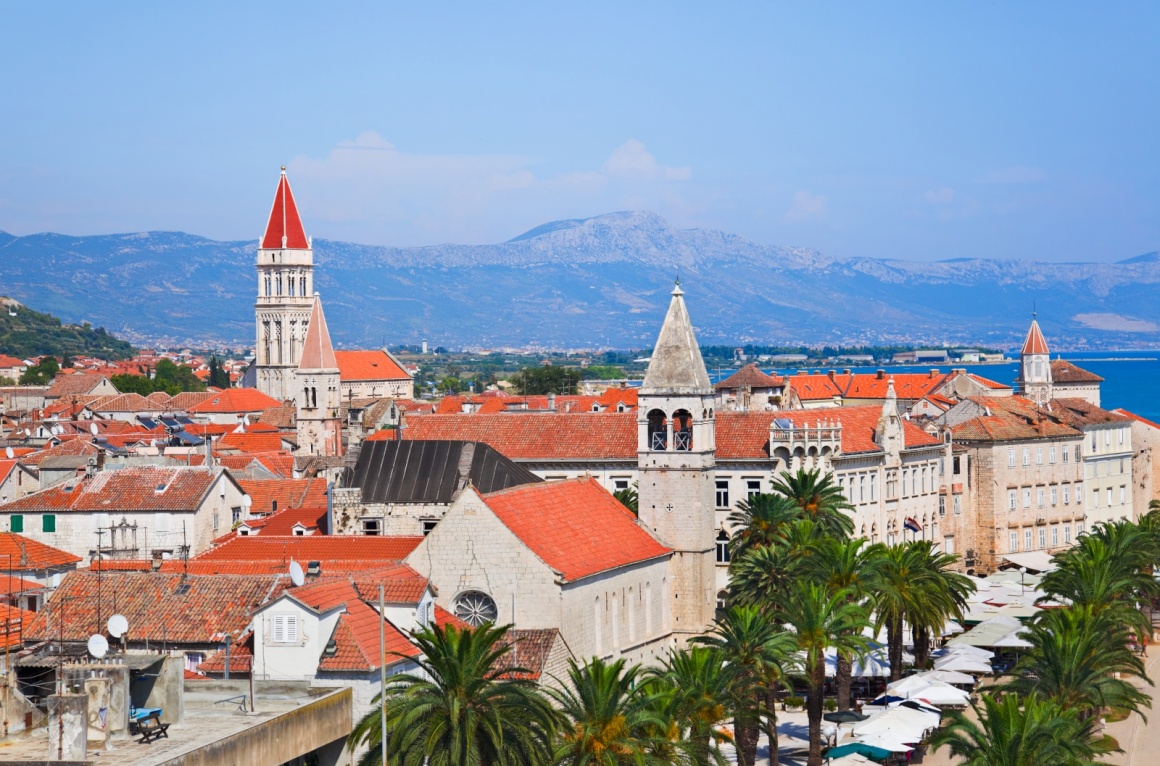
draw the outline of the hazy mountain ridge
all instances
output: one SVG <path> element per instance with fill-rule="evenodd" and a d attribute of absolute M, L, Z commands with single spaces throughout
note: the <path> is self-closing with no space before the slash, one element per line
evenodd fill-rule
<path fill-rule="evenodd" d="M 791 343 L 895 341 L 1012 344 L 1021 339 L 1034 301 L 1050 340 L 1060 346 L 1129 346 L 1160 341 L 1160 302 L 1155 301 L 1160 261 L 1154 252 L 1112 264 L 971 260 L 932 262 L 836 258 L 808 249 L 763 245 L 730 233 L 701 229 L 676 229 L 651 212 L 619 212 L 582 220 L 549 222 L 501 244 L 393 248 L 315 239 L 317 288 L 325 298 L 330 328 L 337 342 L 351 346 L 428 340 L 445 345 L 645 346 L 654 339 L 674 276 L 680 273 L 702 341 Z M 174 231 L 80 237 L 46 233 L 17 238 L 0 232 L 4 293 L 73 321 L 89 321 L 138 342 L 250 344 L 252 337 L 256 242 L 220 242 Z M 1127 326 L 1144 332 L 1095 329 Z"/>

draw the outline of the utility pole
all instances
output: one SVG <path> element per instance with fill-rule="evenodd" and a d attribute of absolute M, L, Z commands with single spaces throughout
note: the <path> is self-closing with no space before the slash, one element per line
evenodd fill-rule
<path fill-rule="evenodd" d="M 380 646 L 380 713 L 381 735 L 381 766 L 387 766 L 387 750 L 388 744 L 385 687 L 386 683 L 385 640 L 384 593 L 384 586 L 380 583 L 378 590 L 379 600 Z"/>

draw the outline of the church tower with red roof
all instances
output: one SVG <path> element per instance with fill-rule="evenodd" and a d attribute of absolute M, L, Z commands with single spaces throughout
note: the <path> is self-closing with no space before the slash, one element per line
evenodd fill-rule
<path fill-rule="evenodd" d="M 714 617 L 716 593 L 715 467 L 716 445 L 713 389 L 693 329 L 679 282 L 672 292 L 671 301 L 638 396 L 638 508 L 640 522 L 661 542 L 674 550 L 667 587 L 669 626 L 681 642 L 707 630 Z"/>
<path fill-rule="evenodd" d="M 1039 404 L 1049 401 L 1053 396 L 1053 386 L 1049 348 L 1036 319 L 1033 314 L 1033 319 L 1021 351 L 1021 362 L 1019 375 L 1016 383 L 1019 394 Z"/>
<path fill-rule="evenodd" d="M 313 255 L 311 239 L 306 236 L 285 171 L 283 167 L 268 222 L 257 251 L 258 293 L 256 304 L 255 386 L 262 392 L 280 401 L 295 399 L 295 373 L 299 366 L 313 303 Z"/>

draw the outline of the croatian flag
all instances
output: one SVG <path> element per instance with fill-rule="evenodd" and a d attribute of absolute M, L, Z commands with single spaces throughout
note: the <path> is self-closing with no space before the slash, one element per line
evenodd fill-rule
<path fill-rule="evenodd" d="M 912 517 L 908 517 L 904 524 L 904 528 L 913 532 L 918 533 L 922 532 L 922 526 Z"/>

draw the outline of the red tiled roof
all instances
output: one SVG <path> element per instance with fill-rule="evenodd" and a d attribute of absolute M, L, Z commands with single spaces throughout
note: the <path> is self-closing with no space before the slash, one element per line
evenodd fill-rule
<path fill-rule="evenodd" d="M 637 425 L 635 412 L 568 414 L 520 413 L 431 416 L 410 419 L 403 435 L 407 440 L 459 440 L 483 442 L 510 458 L 517 460 L 635 460 L 637 455 Z M 719 412 L 716 417 L 716 444 L 718 459 L 756 459 L 768 456 L 770 423 L 776 418 L 789 420 L 795 427 L 814 426 L 821 420 L 843 424 L 842 447 L 844 453 L 878 451 L 872 437 L 882 410 L 879 406 L 868 405 L 817 410 L 790 410 L 774 412 Z M 905 420 L 903 426 L 906 448 L 937 445 L 940 440 Z M 367 439 L 394 439 L 396 431 L 379 431 Z"/>
<path fill-rule="evenodd" d="M 4 368 L 25 367 L 23 360 L 3 354 L 0 354 L 0 368 Z"/>
<path fill-rule="evenodd" d="M 283 169 L 279 182 L 266 229 L 261 242 L 261 248 L 274 249 L 288 248 L 295 249 L 306 249 L 310 246 L 305 234 L 286 175 Z"/>
<path fill-rule="evenodd" d="M 38 614 L 9 604 L 0 604 L 0 646 L 14 647 L 24 643 L 27 629 Z"/>
<path fill-rule="evenodd" d="M 822 400 L 831 399 L 842 394 L 842 386 L 846 381 L 842 380 L 842 376 L 836 376 L 835 380 L 826 375 L 810 374 L 800 375 L 787 376 L 788 383 L 800 401 Z"/>
<path fill-rule="evenodd" d="M 138 393 L 127 393 L 119 395 L 90 408 L 95 412 L 153 412 L 159 408 L 156 404 Z"/>
<path fill-rule="evenodd" d="M 188 412 L 201 414 L 216 413 L 258 413 L 272 407 L 281 406 L 280 402 L 255 389 L 243 388 L 230 388 L 207 397 L 202 401 L 186 408 Z"/>
<path fill-rule="evenodd" d="M 21 462 L 26 465 L 35 466 L 39 465 L 42 460 L 49 457 L 89 455 L 94 456 L 98 455 L 99 449 L 86 439 L 73 438 L 62 442 L 61 444 L 28 454 L 21 458 Z"/>
<path fill-rule="evenodd" d="M 610 387 L 599 396 L 598 401 L 603 408 L 610 409 L 616 409 L 617 405 L 622 404 L 629 408 L 636 409 L 638 402 L 638 395 L 639 391 L 637 387 L 627 387 L 623 388 L 615 387 Z"/>
<path fill-rule="evenodd" d="M 207 392 L 184 392 L 174 395 L 169 402 L 169 408 L 175 411 L 187 411 L 192 407 L 214 397 L 214 392 L 205 391 Z"/>
<path fill-rule="evenodd" d="M 422 536 L 284 536 L 259 535 L 238 537 L 198 555 L 191 561 L 275 561 L 288 563 L 291 559 L 301 562 L 317 560 L 340 561 L 379 561 L 378 566 L 403 560 L 422 540 Z"/>
<path fill-rule="evenodd" d="M 252 648 L 253 632 L 249 631 L 231 645 L 229 657 L 229 669 L 230 673 L 249 674 L 252 668 L 253 654 Z M 198 665 L 198 672 L 203 673 L 224 673 L 226 666 L 226 654 L 224 650 L 211 653 Z M 194 674 L 194 680 L 205 678 L 201 675 Z"/>
<path fill-rule="evenodd" d="M 1049 353 L 1048 347 L 1045 339 L 1036 320 L 1033 319 L 1021 352 L 1022 355 L 1037 354 L 1044 355 Z"/>
<path fill-rule="evenodd" d="M 1081 428 L 1085 425 L 1114 422 L 1124 423 L 1132 420 L 1128 416 L 1101 408 L 1082 398 L 1057 398 L 1050 400 L 1051 412 L 1053 417 L 1074 427 Z"/>
<path fill-rule="evenodd" d="M 967 373 L 967 377 L 976 382 L 990 389 L 996 390 L 1009 389 L 1013 388 L 1010 385 L 988 379 L 973 373 Z"/>
<path fill-rule="evenodd" d="M 461 630 L 470 629 L 472 626 L 440 606 L 435 605 L 435 622 L 437 627 L 442 628 L 453 626 Z"/>
<path fill-rule="evenodd" d="M 35 571 L 61 567 L 80 562 L 80 557 L 13 532 L 2 532 L 0 536 L 0 571 Z"/>
<path fill-rule="evenodd" d="M 668 555 L 670 551 L 636 523 L 634 516 L 592 477 L 572 480 L 525 485 L 485 495 L 483 499 L 501 521 L 543 561 L 567 580 L 574 580 L 619 567 Z"/>
<path fill-rule="evenodd" d="M 241 479 L 238 483 L 251 498 L 252 503 L 250 509 L 250 514 L 264 514 L 306 507 L 314 509 L 325 509 L 327 505 L 326 487 L 327 480 L 319 478 L 312 479 L 281 479 L 261 480 Z"/>
<path fill-rule="evenodd" d="M 86 372 L 76 372 L 68 374 L 57 374 L 45 395 L 48 400 L 73 395 L 88 395 L 104 379 L 104 375 L 90 374 Z"/>
<path fill-rule="evenodd" d="M 342 381 L 365 381 L 409 379 L 411 377 L 383 350 L 348 350 L 334 352 Z"/>
<path fill-rule="evenodd" d="M 755 388 L 771 388 L 783 385 L 784 381 L 779 377 L 769 375 L 760 370 L 754 362 L 744 366 L 727 378 L 719 382 L 713 387 L 717 390 L 732 390 L 744 387 Z"/>
<path fill-rule="evenodd" d="M 194 511 L 220 474 L 198 468 L 174 467 L 140 466 L 102 471 L 74 483 L 64 483 L 42 490 L 0 506 L 0 513 L 53 511 L 106 512 L 137 510 L 150 511 Z"/>
<path fill-rule="evenodd" d="M 981 441 L 985 442 L 1056 437 L 1078 437 L 1081 432 L 1062 422 L 1045 408 L 1040 408 L 1033 402 L 1018 396 L 1006 397 L 971 397 L 970 400 L 990 414 L 984 414 L 951 427 L 955 440 L 963 442 Z"/>
<path fill-rule="evenodd" d="M 1155 429 L 1160 430 L 1160 424 L 1159 424 L 1128 411 L 1122 408 L 1117 408 L 1112 411 L 1122 415 L 1132 420 L 1142 423 Z"/>
<path fill-rule="evenodd" d="M 277 452 L 283 449 L 282 436 L 278 431 L 272 432 L 234 432 L 226 434 L 214 443 L 215 449 L 225 450 L 230 449 L 245 453 L 262 453 Z"/>
<path fill-rule="evenodd" d="M 1050 369 L 1053 383 L 1099 383 L 1104 381 L 1102 377 L 1081 368 L 1065 360 L 1057 359 L 1050 362 Z"/>
<path fill-rule="evenodd" d="M 34 592 L 44 590 L 44 586 L 34 581 L 28 580 L 9 573 L 0 574 L 0 595 L 9 597 L 14 595 Z M 7 560 L 3 559 L 0 567 L 7 566 Z"/>
<path fill-rule="evenodd" d="M 98 593 L 98 574 L 84 569 L 68 573 L 54 594 L 47 609 L 39 613 L 27 632 L 28 637 L 40 639 L 57 638 L 62 614 L 64 619 L 64 641 L 85 641 L 97 625 L 98 595 L 102 616 L 122 613 L 128 620 L 133 641 L 150 640 L 200 644 L 219 643 L 225 635 L 240 635 L 248 625 L 255 610 L 274 594 L 275 587 L 286 579 L 278 576 L 202 576 L 160 572 L 102 572 Z"/>
<path fill-rule="evenodd" d="M 919 399 L 944 382 L 947 378 L 946 374 L 916 373 L 888 374 L 880 378 L 876 374 L 861 374 L 849 376 L 844 393 L 847 399 L 885 399 L 889 383 L 893 381 L 896 396 L 900 399 Z"/>
<path fill-rule="evenodd" d="M 499 665 L 503 668 L 522 668 L 525 672 L 503 674 L 508 677 L 524 678 L 530 680 L 538 680 L 543 674 L 553 646 L 560 639 L 559 630 L 553 629 L 510 629 L 505 642 L 510 650 L 500 658 Z"/>

